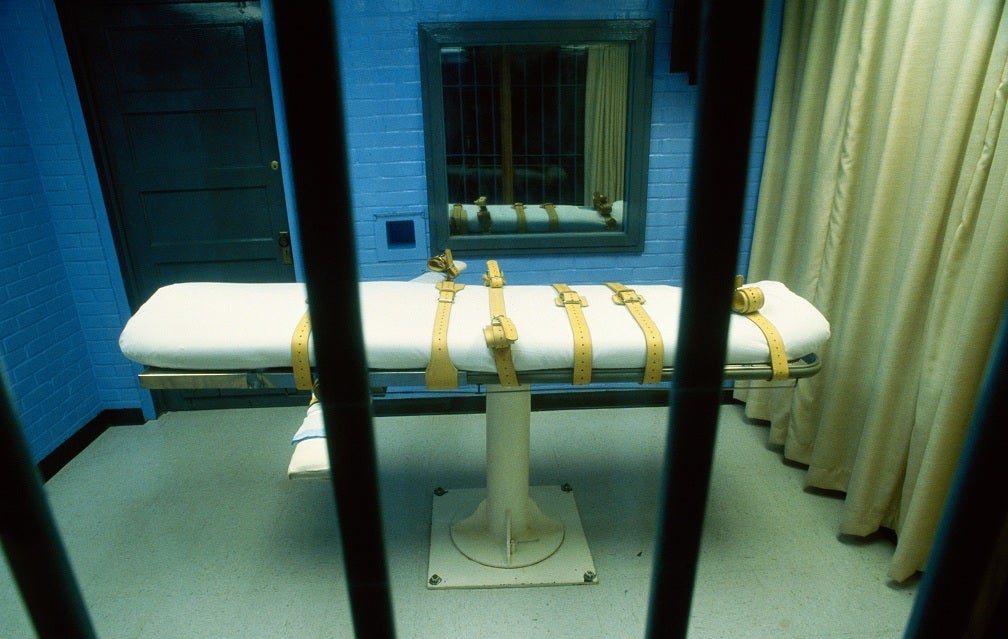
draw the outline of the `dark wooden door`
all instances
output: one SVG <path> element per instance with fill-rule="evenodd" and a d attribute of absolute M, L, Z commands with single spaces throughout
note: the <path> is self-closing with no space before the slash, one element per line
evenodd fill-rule
<path fill-rule="evenodd" d="M 63 0 L 59 8 L 112 223 L 131 305 L 135 309 L 160 286 L 178 281 L 222 281 L 255 282 L 295 281 L 294 267 L 279 245 L 288 228 L 260 7 L 258 2 L 159 2 L 136 0 L 130 2 Z M 164 408 L 191 408 L 193 402 L 164 394 L 160 402 Z M 184 397 L 218 396 L 214 393 L 186 393 Z"/>

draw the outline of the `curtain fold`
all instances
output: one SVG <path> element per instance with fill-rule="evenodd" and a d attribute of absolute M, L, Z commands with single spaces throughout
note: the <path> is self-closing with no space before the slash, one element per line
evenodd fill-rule
<path fill-rule="evenodd" d="M 833 3 L 786 2 L 777 78 L 748 279 L 780 279 L 815 303 L 831 322 L 832 336 L 823 353 L 823 372 L 788 389 L 738 392 L 750 416 L 771 421 L 771 442 L 783 446 L 786 458 L 808 465 L 806 485 L 847 492 L 839 529 L 845 534 L 868 535 L 882 527 L 896 529 L 898 541 L 888 575 L 899 582 L 923 569 L 979 390 L 1008 289 L 1008 143 L 1004 108 L 1008 91 L 1008 24 L 1003 2 L 898 0 Z"/>
<path fill-rule="evenodd" d="M 584 206 L 593 206 L 593 192 L 602 192 L 612 202 L 623 199 L 625 168 L 629 65 L 629 46 L 624 44 L 589 45 L 586 72 L 584 149 L 585 162 Z"/>

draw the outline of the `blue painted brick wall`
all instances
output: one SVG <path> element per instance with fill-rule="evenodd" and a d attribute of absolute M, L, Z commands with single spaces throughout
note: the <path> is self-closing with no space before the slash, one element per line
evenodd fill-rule
<path fill-rule="evenodd" d="M 75 311 L 72 295 L 45 200 L 44 192 L 11 78 L 0 50 L 0 180 L 3 186 L 0 198 L 0 349 L 19 414 L 36 461 L 45 455 L 98 412 L 97 386 L 92 376 L 85 339 Z"/>
<path fill-rule="evenodd" d="M 0 148 L 0 348 L 34 457 L 39 460 L 106 408 L 134 408 L 150 402 L 141 395 L 133 367 L 118 351 L 118 334 L 129 313 L 81 112 L 52 0 L 19 0 L 0 3 L 0 80 L 3 95 Z"/>
<path fill-rule="evenodd" d="M 363 279 L 384 279 L 414 276 L 418 268 L 414 258 L 397 262 L 379 258 L 374 218 L 395 211 L 409 212 L 425 208 L 426 190 L 417 22 L 432 21 L 602 19 L 655 19 L 656 29 L 646 240 L 643 254 L 506 257 L 490 255 L 467 258 L 475 269 L 482 269 L 483 259 L 498 258 L 511 283 L 541 282 L 542 273 L 565 273 L 569 282 L 607 281 L 660 282 L 675 284 L 681 283 L 694 124 L 696 87 L 688 84 L 684 74 L 669 74 L 670 29 L 667 3 L 642 0 L 615 2 L 586 2 L 578 0 L 532 3 L 493 3 L 469 0 L 417 0 L 406 2 L 391 0 L 384 2 L 338 2 L 341 57 L 353 198 L 353 219 L 360 274 Z M 767 108 L 757 110 L 749 189 L 739 268 L 743 272 L 747 263 L 768 114 Z M 772 88 L 777 32 L 769 29 L 760 88 L 760 102 L 767 105 Z M 779 2 L 771 2 L 769 14 L 780 14 Z M 435 252 L 424 237 L 426 253 Z"/>

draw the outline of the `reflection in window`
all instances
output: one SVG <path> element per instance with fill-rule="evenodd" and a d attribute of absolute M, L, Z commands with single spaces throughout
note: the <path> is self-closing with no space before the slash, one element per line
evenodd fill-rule
<path fill-rule="evenodd" d="M 448 195 L 451 202 L 470 203 L 485 195 L 490 203 L 543 202 L 585 204 L 585 99 L 589 63 L 588 46 L 479 46 L 442 49 L 442 56 Z"/>

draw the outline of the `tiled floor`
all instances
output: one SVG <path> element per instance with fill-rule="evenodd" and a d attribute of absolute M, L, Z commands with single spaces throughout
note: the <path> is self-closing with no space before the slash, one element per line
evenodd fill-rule
<path fill-rule="evenodd" d="M 290 481 L 286 476 L 290 437 L 303 418 L 303 408 L 170 413 L 147 425 L 112 428 L 48 482 L 47 492 L 100 638 L 291 637 L 352 637 L 333 497 L 327 481 Z M 531 470 L 533 485 L 571 483 L 600 580 L 597 585 L 436 591 L 426 587 L 433 488 L 484 487 L 484 423 L 481 415 L 387 417 L 376 420 L 386 545 L 397 637 L 633 638 L 645 635 L 666 417 L 663 408 L 533 412 Z M 901 638 L 917 586 L 888 584 L 885 574 L 893 545 L 883 538 L 856 541 L 837 538 L 839 498 L 804 492 L 801 469 L 782 463 L 779 452 L 766 447 L 766 427 L 745 421 L 739 406 L 724 406 L 722 413 L 688 636 L 695 638 Z M 5 564 L 0 573 L 0 637 L 30 637 L 32 632 Z"/>

